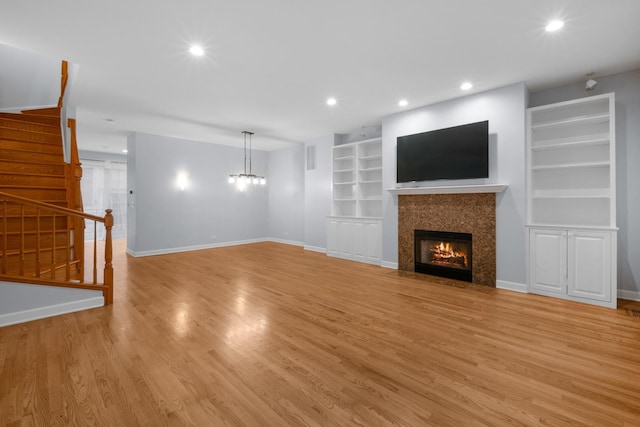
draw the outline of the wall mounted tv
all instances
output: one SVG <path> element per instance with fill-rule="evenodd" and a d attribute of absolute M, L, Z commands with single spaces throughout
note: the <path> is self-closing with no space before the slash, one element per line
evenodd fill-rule
<path fill-rule="evenodd" d="M 488 121 L 484 121 L 405 136 L 397 137 L 397 183 L 447 179 L 451 180 L 458 179 L 489 178 Z"/>

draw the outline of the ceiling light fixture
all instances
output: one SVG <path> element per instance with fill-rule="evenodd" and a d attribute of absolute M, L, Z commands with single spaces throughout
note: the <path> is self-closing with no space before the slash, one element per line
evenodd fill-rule
<path fill-rule="evenodd" d="M 244 138 L 244 166 L 243 173 L 239 174 L 230 174 L 227 181 L 231 184 L 236 184 L 238 190 L 243 191 L 248 186 L 255 184 L 266 185 L 266 177 L 256 175 L 252 173 L 252 162 L 251 139 L 254 133 L 249 131 L 242 131 Z M 249 173 L 247 173 L 247 135 L 249 140 Z"/>
<path fill-rule="evenodd" d="M 122 153 L 126 153 L 124 154 L 128 153 L 128 149 L 122 149 Z"/>
<path fill-rule="evenodd" d="M 190 53 L 195 56 L 203 56 L 204 54 L 204 49 L 199 45 L 192 45 L 189 50 Z"/>
<path fill-rule="evenodd" d="M 463 90 L 468 90 L 472 88 L 473 87 L 472 83 L 468 82 L 465 82 L 461 84 L 460 89 Z"/>
<path fill-rule="evenodd" d="M 402 107 L 406 107 L 408 105 L 408 101 L 405 99 L 401 99 L 398 103 L 399 106 Z"/>
<path fill-rule="evenodd" d="M 328 98 L 326 102 L 328 106 L 333 106 L 337 104 L 337 100 L 335 98 L 331 97 L 332 98 Z"/>
<path fill-rule="evenodd" d="M 564 26 L 564 22 L 559 20 L 554 20 L 549 22 L 545 28 L 546 32 L 554 32 L 559 30 Z"/>

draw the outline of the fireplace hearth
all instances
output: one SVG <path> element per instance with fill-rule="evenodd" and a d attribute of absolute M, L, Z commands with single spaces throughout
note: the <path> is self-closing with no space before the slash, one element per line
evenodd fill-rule
<path fill-rule="evenodd" d="M 415 263 L 414 268 L 417 272 L 465 281 L 472 282 L 472 234 L 468 233 L 448 232 L 425 230 L 414 230 Z"/>

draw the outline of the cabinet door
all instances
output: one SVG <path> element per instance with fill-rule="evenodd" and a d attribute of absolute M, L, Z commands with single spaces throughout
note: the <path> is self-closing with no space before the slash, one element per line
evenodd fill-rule
<path fill-rule="evenodd" d="M 348 220 L 340 220 L 338 229 L 339 231 L 339 254 L 341 257 L 350 258 L 353 253 L 353 222 Z"/>
<path fill-rule="evenodd" d="M 340 233 L 339 221 L 335 219 L 329 218 L 327 221 L 327 254 L 333 256 L 338 256 L 339 254 L 340 236 L 339 231 Z"/>
<path fill-rule="evenodd" d="M 377 222 L 370 222 L 366 224 L 366 261 L 372 263 L 379 264 L 381 260 L 381 224 L 378 220 Z"/>
<path fill-rule="evenodd" d="M 562 230 L 540 229 L 530 229 L 529 275 L 529 289 L 534 293 L 566 295 L 567 279 L 566 281 L 567 239 L 567 232 Z"/>
<path fill-rule="evenodd" d="M 366 229 L 367 225 L 366 222 L 356 220 L 353 224 L 353 259 L 359 261 L 365 261 L 366 243 Z"/>
<path fill-rule="evenodd" d="M 611 300 L 611 233 L 594 231 L 569 231 L 568 282 L 568 294 L 572 296 L 607 302 Z"/>

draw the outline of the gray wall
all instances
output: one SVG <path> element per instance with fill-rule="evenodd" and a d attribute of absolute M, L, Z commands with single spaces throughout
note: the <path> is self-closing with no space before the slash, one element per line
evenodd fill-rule
<path fill-rule="evenodd" d="M 497 280 L 522 285 L 526 283 L 525 272 L 525 222 L 526 218 L 525 179 L 525 112 L 527 100 L 527 90 L 523 82 L 501 88 L 403 112 L 383 118 L 382 125 L 383 147 L 383 189 L 396 187 L 396 138 L 400 136 L 489 119 L 490 147 L 490 175 L 489 179 L 450 181 L 434 181 L 417 183 L 412 186 L 435 186 L 496 183 L 509 185 L 504 193 L 498 193 L 496 202 Z M 390 266 L 397 265 L 398 247 L 398 224 L 397 197 L 383 190 L 383 263 Z"/>
<path fill-rule="evenodd" d="M 0 316 L 24 311 L 41 309 L 44 307 L 48 307 L 73 303 L 83 300 L 102 297 L 102 292 L 94 290 L 76 289 L 48 286 L 34 285 L 6 282 L 0 282 Z M 0 318 L 0 325 L 4 322 Z"/>
<path fill-rule="evenodd" d="M 616 148 L 617 224 L 619 228 L 618 241 L 618 289 L 634 292 L 640 292 L 640 221 L 640 192 L 637 187 L 640 180 L 640 69 L 605 77 L 597 77 L 598 84 L 592 92 L 586 92 L 584 81 L 556 88 L 530 93 L 530 107 L 543 105 L 611 92 L 615 92 L 616 106 Z"/>
<path fill-rule="evenodd" d="M 21 107 L 56 106 L 60 95 L 61 60 L 53 57 L 20 49 L 6 45 L 0 43 L 0 110 Z"/>
<path fill-rule="evenodd" d="M 269 237 L 300 244 L 304 244 L 305 234 L 304 228 L 305 188 L 305 175 L 304 170 L 305 148 L 302 144 L 291 148 L 268 152 L 269 173 L 268 180 L 268 199 Z"/>
<path fill-rule="evenodd" d="M 315 146 L 316 150 L 316 168 L 313 170 L 307 170 L 305 165 L 305 217 L 304 221 L 305 231 L 305 247 L 311 249 L 322 250 L 326 250 L 326 218 L 331 212 L 331 148 L 334 144 L 335 138 L 333 134 L 325 137 L 318 138 L 305 142 L 305 148 L 311 146 Z"/>
<path fill-rule="evenodd" d="M 268 236 L 268 186 L 258 186 L 242 192 L 237 191 L 227 180 L 229 174 L 243 172 L 243 150 L 239 148 L 140 133 L 131 135 L 128 141 L 128 187 L 134 194 L 133 206 L 128 209 L 128 220 L 134 219 L 128 233 L 128 250 L 138 254 L 147 254 L 264 238 Z M 253 173 L 268 176 L 268 157 L 266 152 L 253 150 Z M 182 192 L 176 185 L 176 177 L 181 170 L 189 175 L 189 187 Z"/>

